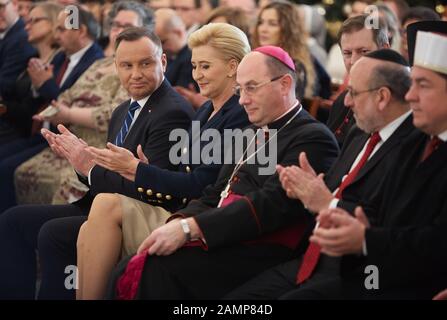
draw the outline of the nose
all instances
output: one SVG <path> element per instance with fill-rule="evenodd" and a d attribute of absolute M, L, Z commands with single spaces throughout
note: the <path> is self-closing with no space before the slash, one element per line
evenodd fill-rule
<path fill-rule="evenodd" d="M 134 66 L 132 69 L 131 77 L 134 79 L 138 79 L 142 77 L 142 73 L 139 67 L 138 66 Z"/>
<path fill-rule="evenodd" d="M 413 85 L 412 84 L 409 90 L 406 94 L 405 96 L 405 100 L 409 102 L 417 100 L 417 96 L 415 86 Z"/>
<path fill-rule="evenodd" d="M 196 81 L 202 78 L 203 76 L 204 75 L 200 72 L 198 67 L 197 66 L 194 70 L 193 68 L 192 75 L 194 80 Z"/>
<path fill-rule="evenodd" d="M 250 99 L 248 95 L 247 95 L 243 89 L 241 89 L 240 92 L 239 103 L 240 105 L 244 105 L 244 106 L 249 104 L 251 100 Z"/>
<path fill-rule="evenodd" d="M 355 64 L 355 62 L 357 62 L 362 56 L 362 55 L 357 53 L 354 51 L 353 50 L 351 57 L 351 62 L 350 60 L 351 66 Z"/>
<path fill-rule="evenodd" d="M 349 92 L 345 95 L 344 100 L 345 107 L 346 105 L 347 107 L 352 108 L 354 103 L 354 102 L 352 98 L 350 93 Z"/>

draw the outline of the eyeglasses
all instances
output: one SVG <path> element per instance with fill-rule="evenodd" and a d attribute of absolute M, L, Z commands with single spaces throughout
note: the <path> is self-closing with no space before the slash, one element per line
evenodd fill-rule
<path fill-rule="evenodd" d="M 4 10 L 6 7 L 11 1 L 11 0 L 7 1 L 3 3 L 0 3 L 0 11 Z"/>
<path fill-rule="evenodd" d="M 118 22 L 112 22 L 111 24 L 111 28 L 114 29 L 125 29 L 133 27 L 135 27 L 134 25 L 130 24 L 122 24 Z"/>
<path fill-rule="evenodd" d="M 242 91 L 246 92 L 244 93 L 250 96 L 256 93 L 256 92 L 259 88 L 277 80 L 278 80 L 284 76 L 284 74 L 279 76 L 278 76 L 271 79 L 265 82 L 260 83 L 255 85 L 255 84 L 244 86 L 237 85 L 233 87 L 234 94 L 240 96 Z"/>
<path fill-rule="evenodd" d="M 39 22 L 39 21 L 48 20 L 50 19 L 46 17 L 30 17 L 32 18 L 28 18 L 25 22 L 25 24 L 29 24 L 33 25 Z"/>
<path fill-rule="evenodd" d="M 385 86 L 381 86 L 379 87 L 370 89 L 359 91 L 353 90 L 355 89 L 349 88 L 347 90 L 347 94 L 349 94 L 353 100 L 354 99 L 359 95 L 365 93 L 375 91 L 380 89 Z"/>

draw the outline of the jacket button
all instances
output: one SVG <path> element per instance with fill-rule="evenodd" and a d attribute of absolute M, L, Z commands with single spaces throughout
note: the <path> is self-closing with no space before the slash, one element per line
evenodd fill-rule
<path fill-rule="evenodd" d="M 153 195 L 153 191 L 150 189 L 149 188 L 146 192 L 146 193 L 148 196 L 152 196 Z"/>
<path fill-rule="evenodd" d="M 186 204 L 187 202 L 187 198 L 183 198 L 182 201 L 183 204 Z"/>
<path fill-rule="evenodd" d="M 162 198 L 162 194 L 161 193 L 157 193 L 156 196 L 157 198 L 161 199 Z"/>
<path fill-rule="evenodd" d="M 137 191 L 140 193 L 143 193 L 144 191 L 145 190 L 141 187 L 138 187 Z"/>
<path fill-rule="evenodd" d="M 186 166 L 186 172 L 189 173 L 191 172 L 191 168 L 188 166 Z"/>
<path fill-rule="evenodd" d="M 171 200 L 172 198 L 172 196 L 170 195 L 166 195 L 165 199 L 166 197 L 166 200 Z"/>

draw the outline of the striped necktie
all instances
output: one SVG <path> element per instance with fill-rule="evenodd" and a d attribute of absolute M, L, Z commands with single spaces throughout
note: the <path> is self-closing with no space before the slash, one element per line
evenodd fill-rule
<path fill-rule="evenodd" d="M 125 119 L 121 128 L 116 137 L 115 141 L 115 145 L 119 146 L 121 147 L 128 133 L 134 118 L 135 111 L 140 107 L 137 101 L 133 101 L 130 105 Z"/>

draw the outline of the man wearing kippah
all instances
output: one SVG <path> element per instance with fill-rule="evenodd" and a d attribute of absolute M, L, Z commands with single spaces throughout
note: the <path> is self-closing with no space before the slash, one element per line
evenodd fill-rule
<path fill-rule="evenodd" d="M 318 288 L 321 292 L 334 287 L 334 281 L 339 283 L 338 294 L 330 298 L 377 299 L 431 299 L 438 292 L 447 287 L 447 165 L 447 61 L 447 22 L 439 21 L 424 21 L 410 25 L 407 32 L 410 48 L 416 48 L 410 54 L 414 63 L 411 74 L 412 84 L 406 96 L 413 113 L 413 123 L 420 131 L 410 136 L 403 143 L 401 149 L 384 182 L 377 187 L 378 193 L 367 203 L 359 203 L 360 207 L 356 208 L 354 217 L 340 208 L 320 211 L 318 219 L 321 227 L 314 231 L 310 241 L 321 247 L 321 252 L 327 255 L 341 258 L 340 279 L 334 278 L 320 282 Z M 296 295 L 292 298 L 302 298 Z"/>
<path fill-rule="evenodd" d="M 357 125 L 347 136 L 340 156 L 323 179 L 319 178 L 307 162 L 304 154 L 300 158 L 300 167 L 293 166 L 279 169 L 280 179 L 289 197 L 301 200 L 310 212 L 317 213 L 325 209 L 339 207 L 353 213 L 357 204 L 366 202 L 377 192 L 377 188 L 385 179 L 404 139 L 415 132 L 409 104 L 405 100 L 405 95 L 411 84 L 409 65 L 399 53 L 389 49 L 381 49 L 367 54 L 359 59 L 352 67 L 345 103 L 352 110 Z M 278 266 L 260 275 L 228 295 L 228 299 L 275 299 L 279 298 L 296 299 L 324 299 L 338 296 L 339 284 L 336 280 L 339 273 L 340 259 L 321 254 L 318 247 L 311 243 L 307 248 L 303 256 Z M 323 291 L 318 289 L 321 281 L 331 281 L 332 287 L 326 286 Z M 371 220 L 375 217 L 367 217 Z"/>
<path fill-rule="evenodd" d="M 244 106 L 254 130 L 265 135 L 265 139 L 247 142 L 246 151 L 252 143 L 257 146 L 255 153 L 248 154 L 234 163 L 222 166 L 216 183 L 206 188 L 201 198 L 190 202 L 187 207 L 174 214 L 167 223 L 155 231 L 143 242 L 135 256 L 122 260 L 115 272 L 108 298 L 131 299 L 218 299 L 253 276 L 272 266 L 287 260 L 293 256 L 311 217 L 305 210 L 301 202 L 288 198 L 273 167 L 272 173 L 264 174 L 259 170 L 262 165 L 256 153 L 263 148 L 268 149 L 276 139 L 276 163 L 286 166 L 296 163 L 298 154 L 304 151 L 317 172 L 326 172 L 338 154 L 337 142 L 329 129 L 311 117 L 303 108 L 295 96 L 295 66 L 289 55 L 279 47 L 267 46 L 258 48 L 244 57 L 238 68 L 236 92 L 240 95 L 240 104 Z M 253 159 L 252 163 L 248 162 L 249 157 Z"/>

